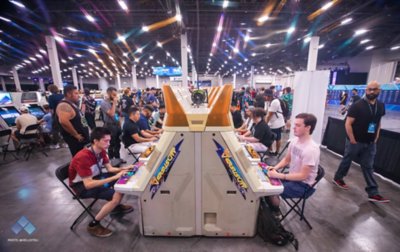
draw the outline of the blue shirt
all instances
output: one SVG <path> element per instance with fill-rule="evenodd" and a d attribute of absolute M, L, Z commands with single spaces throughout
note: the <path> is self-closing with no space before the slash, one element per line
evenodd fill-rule
<path fill-rule="evenodd" d="M 58 104 L 64 97 L 64 95 L 62 94 L 53 94 L 49 96 L 48 99 L 49 108 L 53 110 L 55 110 L 57 105 L 58 105 Z"/>
<path fill-rule="evenodd" d="M 140 114 L 140 118 L 137 124 L 138 124 L 140 130 L 150 130 L 150 126 L 147 118 L 142 114 Z"/>
<path fill-rule="evenodd" d="M 45 123 L 43 126 L 43 132 L 48 133 L 50 133 L 52 130 L 52 124 L 53 118 L 52 120 L 52 115 L 51 113 L 47 113 L 47 115 L 46 113 L 42 119 Z"/>

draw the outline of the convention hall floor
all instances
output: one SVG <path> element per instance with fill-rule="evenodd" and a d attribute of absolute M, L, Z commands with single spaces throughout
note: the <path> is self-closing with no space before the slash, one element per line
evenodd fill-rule
<path fill-rule="evenodd" d="M 139 234 L 138 221 L 138 210 L 121 218 L 111 220 L 110 228 L 116 232 L 110 237 L 102 239 L 90 236 L 86 231 L 87 217 L 73 233 L 68 227 L 82 209 L 57 179 L 54 174 L 56 167 L 70 160 L 68 149 L 51 150 L 47 159 L 38 152 L 28 161 L 15 161 L 0 166 L 0 215 L 0 251 L 166 251 L 294 251 L 293 247 L 289 246 L 281 248 L 267 243 L 257 236 L 252 238 L 164 238 L 144 237 Z M 333 186 L 331 180 L 340 158 L 323 149 L 320 162 L 326 170 L 326 176 L 320 183 L 318 188 L 307 204 L 306 214 L 314 228 L 310 231 L 305 223 L 300 222 L 297 216 L 292 215 L 285 222 L 285 227 L 294 233 L 300 242 L 300 251 L 397 251 L 400 246 L 400 209 L 399 186 L 379 178 L 377 179 L 382 194 L 392 200 L 390 204 L 374 204 L 368 202 L 363 188 L 364 182 L 359 167 L 353 165 L 347 180 L 352 190 L 344 191 Z M 37 229 L 29 236 L 24 230 L 15 236 L 11 228 L 21 216 L 25 216 Z M 137 207 L 137 199 L 133 196 L 128 196 L 123 200 Z"/>

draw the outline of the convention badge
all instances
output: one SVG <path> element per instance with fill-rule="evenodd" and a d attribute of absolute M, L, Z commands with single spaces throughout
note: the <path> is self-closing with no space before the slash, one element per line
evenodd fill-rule
<path fill-rule="evenodd" d="M 375 133 L 376 131 L 376 123 L 369 123 L 368 128 L 368 133 Z"/>

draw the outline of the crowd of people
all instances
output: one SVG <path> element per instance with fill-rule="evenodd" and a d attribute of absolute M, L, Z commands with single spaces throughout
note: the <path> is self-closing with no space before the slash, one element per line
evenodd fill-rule
<path fill-rule="evenodd" d="M 39 121 L 29 113 L 27 108 L 21 107 L 22 115 L 16 120 L 17 130 L 12 136 L 17 140 L 29 124 L 43 123 L 43 132 L 50 134 L 52 145 L 66 144 L 72 156 L 69 172 L 70 185 L 79 196 L 100 198 L 108 201 L 101 209 L 94 220 L 86 227 L 89 233 L 98 237 L 108 237 L 113 232 L 99 223 L 109 213 L 128 213 L 133 211 L 133 207 L 121 204 L 122 194 L 115 192 L 112 186 L 132 165 L 121 168 L 111 166 L 111 159 L 117 159 L 125 163 L 120 157 L 121 146 L 128 148 L 137 144 L 157 141 L 163 132 L 163 120 L 166 112 L 161 91 L 154 88 L 148 89 L 144 92 L 139 91 L 133 92 L 128 88 L 124 89 L 120 98 L 116 89 L 112 87 L 107 89 L 105 98 L 100 105 L 100 113 L 103 123 L 100 128 L 96 126 L 96 101 L 90 94 L 89 90 L 85 90 L 80 103 L 80 94 L 75 86 L 66 86 L 62 95 L 54 84 L 48 88 L 52 94 L 48 97 L 49 106 L 43 106 L 47 114 Z M 281 96 L 272 85 L 269 89 L 262 88 L 258 90 L 249 88 L 234 92 L 230 109 L 234 128 L 240 141 L 252 143 L 259 142 L 269 148 L 269 157 L 280 153 L 282 133 L 290 130 L 293 101 L 293 95 L 290 87 L 285 87 Z M 380 90 L 378 83 L 373 82 L 367 85 L 365 97 L 361 98 L 354 92 L 345 123 L 347 136 L 345 154 L 333 180 L 334 184 L 342 189 L 350 189 L 343 179 L 347 174 L 352 160 L 357 156 L 361 157 L 361 166 L 367 185 L 366 189 L 369 201 L 380 202 L 390 201 L 379 194 L 378 186 L 373 177 L 373 161 L 376 151 L 376 143 L 379 137 L 381 117 L 385 114 L 384 104 L 377 100 Z M 297 197 L 314 183 L 318 169 L 320 154 L 319 145 L 313 141 L 311 137 L 318 119 L 312 114 L 301 113 L 294 117 L 293 130 L 295 138 L 291 140 L 284 158 L 274 166 L 268 166 L 270 177 L 281 179 L 284 186 L 283 197 Z M 267 201 L 274 212 L 279 213 L 279 197 L 269 197 Z M 285 174 L 278 170 L 289 165 L 289 173 Z M 107 168 L 107 173 L 102 173 L 102 167 Z M 307 190 L 311 193 L 309 197 L 315 190 Z"/>

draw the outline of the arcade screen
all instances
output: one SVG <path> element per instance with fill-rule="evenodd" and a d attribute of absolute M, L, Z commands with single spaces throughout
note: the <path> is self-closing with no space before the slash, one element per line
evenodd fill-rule
<path fill-rule="evenodd" d="M 42 119 L 45 114 L 44 110 L 38 105 L 34 104 L 30 104 L 28 108 L 30 113 L 31 114 L 38 118 L 39 120 Z"/>
<path fill-rule="evenodd" d="M 13 106 L 8 106 L 6 107 L 1 107 L 0 110 L 0 117 L 6 122 L 9 127 L 15 126 L 16 125 L 15 122 L 16 118 L 20 115 L 19 111 Z"/>
<path fill-rule="evenodd" d="M 0 105 L 7 105 L 12 103 L 12 99 L 10 93 L 6 92 L 0 92 Z"/>
<path fill-rule="evenodd" d="M 21 99 L 21 103 L 27 103 L 34 102 L 38 102 L 38 100 L 37 93 L 35 92 L 26 92 L 22 93 Z"/>

